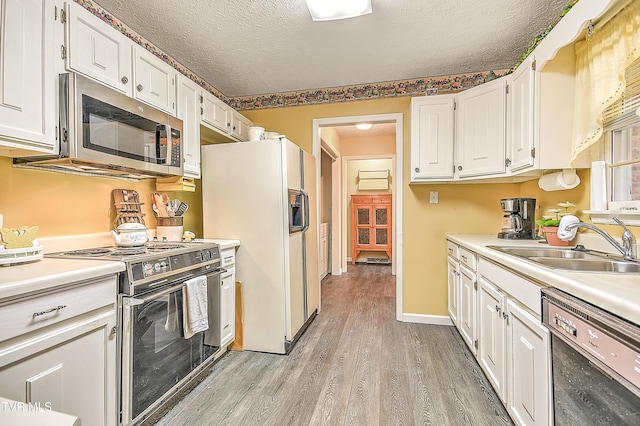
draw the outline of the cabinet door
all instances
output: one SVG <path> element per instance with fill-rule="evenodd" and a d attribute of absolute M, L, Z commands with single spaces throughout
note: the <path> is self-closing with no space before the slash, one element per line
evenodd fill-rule
<path fill-rule="evenodd" d="M 199 97 L 200 90 L 199 86 L 185 76 L 178 75 L 178 82 L 177 117 L 183 121 L 183 131 L 182 135 L 184 162 L 184 176 L 195 178 L 200 178 L 200 131 L 199 108 L 200 108 Z"/>
<path fill-rule="evenodd" d="M 114 89 L 130 96 L 132 84 L 131 42 L 128 38 L 81 6 L 73 2 L 67 2 L 67 9 L 66 41 L 67 49 L 67 56 L 66 63 L 67 69 L 74 71 L 96 80 Z"/>
<path fill-rule="evenodd" d="M 508 131 L 509 161 L 511 170 L 516 171 L 534 165 L 534 110 L 535 62 L 532 53 L 512 75 L 509 85 L 508 104 Z"/>
<path fill-rule="evenodd" d="M 478 354 L 479 363 L 484 370 L 501 400 L 506 403 L 505 379 L 506 375 L 506 330 L 503 315 L 505 308 L 505 296 L 482 276 L 479 279 L 478 310 L 478 339 L 479 343 Z"/>
<path fill-rule="evenodd" d="M 461 92 L 458 96 L 457 121 L 457 137 L 456 167 L 460 177 L 465 177 L 505 173 L 505 144 L 506 86 L 506 78 L 501 78 Z"/>
<path fill-rule="evenodd" d="M 549 331 L 533 316 L 519 307 L 510 299 L 507 303 L 507 323 L 508 385 L 508 396 L 507 409 L 517 424 L 526 425 L 545 425 L 552 424 L 551 413 L 550 347 L 549 338 Z"/>
<path fill-rule="evenodd" d="M 236 111 L 232 111 L 232 119 L 231 136 L 238 140 L 243 141 L 249 140 L 249 128 L 253 123 L 248 119 Z"/>
<path fill-rule="evenodd" d="M 372 208 L 372 216 L 371 220 L 372 226 L 371 232 L 372 234 L 371 238 L 376 248 L 383 248 L 390 247 L 391 239 L 390 231 L 391 229 L 390 225 L 391 221 L 391 211 L 390 206 L 386 205 L 382 206 L 378 206 L 374 205 Z"/>
<path fill-rule="evenodd" d="M 476 283 L 476 277 L 474 272 L 461 265 L 460 268 L 460 300 L 459 323 L 459 330 L 464 340 L 467 344 L 474 355 L 477 355 L 476 336 L 476 297 L 477 292 L 475 287 Z"/>
<path fill-rule="evenodd" d="M 177 72 L 170 66 L 139 45 L 133 47 L 134 63 L 134 88 L 133 92 L 135 98 L 166 112 L 175 115 L 176 79 Z"/>
<path fill-rule="evenodd" d="M 373 242 L 371 230 L 372 228 L 372 215 L 373 207 L 369 205 L 356 205 L 353 226 L 356 227 L 356 231 L 355 246 L 364 248 L 372 246 Z"/>
<path fill-rule="evenodd" d="M 227 273 L 221 277 L 221 290 L 220 325 L 221 347 L 224 347 L 230 344 L 235 338 L 235 268 L 229 268 Z"/>
<path fill-rule="evenodd" d="M 0 346 L 0 380 L 3 396 L 13 400 L 80 417 L 83 425 L 116 425 L 116 338 L 112 331 L 116 325 L 116 312 L 112 310 L 99 316 L 95 316 L 72 325 L 49 331 L 48 333 L 21 340 L 12 346 Z"/>
<path fill-rule="evenodd" d="M 454 98 L 450 95 L 440 95 L 425 97 L 413 98 L 411 104 L 411 167 L 410 182 L 418 182 L 433 179 L 452 179 L 454 175 Z"/>
<path fill-rule="evenodd" d="M 6 139 L 13 142 L 0 142 L 0 145 L 46 153 L 54 152 L 57 148 L 55 113 L 55 90 L 57 79 L 54 70 L 54 6 L 49 0 L 0 0 L 0 65 L 0 139 Z"/>
<path fill-rule="evenodd" d="M 447 269 L 448 271 L 448 312 L 453 323 L 459 328 L 458 316 L 459 304 L 459 295 L 460 291 L 459 286 L 459 268 L 458 263 L 455 259 L 448 257 Z"/>
<path fill-rule="evenodd" d="M 230 107 L 216 97 L 207 92 L 202 92 L 202 96 L 201 100 L 202 104 L 201 117 L 201 123 L 208 127 L 216 129 L 225 134 L 229 134 L 229 128 L 231 121 L 231 117 L 232 111 Z"/>

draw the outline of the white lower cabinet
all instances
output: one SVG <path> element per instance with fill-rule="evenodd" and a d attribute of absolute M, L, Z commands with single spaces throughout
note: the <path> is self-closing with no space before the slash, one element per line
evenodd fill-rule
<path fill-rule="evenodd" d="M 517 424 L 526 425 L 545 425 L 552 424 L 551 378 L 550 345 L 549 331 L 541 324 L 539 320 L 512 301 L 507 300 L 507 338 L 508 360 L 508 411 Z"/>
<path fill-rule="evenodd" d="M 0 327 L 7 332 L 2 335 L 9 338 L 0 341 L 0 396 L 31 405 L 79 417 L 82 425 L 116 425 L 116 309 L 116 298 L 117 284 L 114 276 L 70 288 L 12 302 L 0 303 L 4 315 L 0 315 Z M 77 313 L 84 306 L 90 307 Z M 105 295 L 110 295 L 108 303 L 106 299 Z M 81 296 L 75 297 L 77 290 Z"/>
<path fill-rule="evenodd" d="M 447 261 L 448 279 L 448 313 L 454 325 L 459 326 L 458 319 L 459 305 L 460 303 L 459 264 L 456 258 L 449 256 Z"/>
<path fill-rule="evenodd" d="M 480 286 L 479 290 L 478 337 L 479 341 L 478 360 L 502 402 L 506 403 L 505 381 L 506 377 L 506 333 L 504 317 L 506 296 L 481 276 L 479 280 Z"/>
<path fill-rule="evenodd" d="M 549 330 L 541 323 L 540 286 L 529 280 L 451 241 L 447 241 L 448 249 L 447 267 L 448 271 L 448 308 L 450 317 L 458 329 L 462 338 L 476 357 L 479 364 L 516 425 L 548 425 L 553 423 L 551 392 L 551 359 Z"/>
<path fill-rule="evenodd" d="M 475 272 L 460 264 L 460 271 L 459 279 L 460 293 L 459 328 L 460 333 L 474 355 L 477 354 L 476 324 L 476 307 L 477 303 L 476 296 L 476 277 Z"/>
<path fill-rule="evenodd" d="M 235 338 L 235 268 L 228 268 L 226 273 L 223 273 L 221 277 L 221 300 L 220 319 L 221 347 L 225 347 L 232 343 Z"/>

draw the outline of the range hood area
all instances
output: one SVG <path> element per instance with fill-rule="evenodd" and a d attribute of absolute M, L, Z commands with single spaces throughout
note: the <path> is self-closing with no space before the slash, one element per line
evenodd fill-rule
<path fill-rule="evenodd" d="M 13 158 L 13 166 L 16 167 L 37 170 L 45 170 L 57 172 L 87 176 L 116 178 L 118 179 L 133 180 L 152 179 L 160 177 L 173 176 L 166 174 L 155 174 L 112 164 L 104 164 L 76 159 L 59 157 L 43 156 L 36 156 L 32 157 L 27 157 Z"/>

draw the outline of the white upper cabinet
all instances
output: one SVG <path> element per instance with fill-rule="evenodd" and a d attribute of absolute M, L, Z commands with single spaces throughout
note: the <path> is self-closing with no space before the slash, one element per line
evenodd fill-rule
<path fill-rule="evenodd" d="M 427 96 L 413 98 L 411 104 L 411 157 L 410 182 L 438 179 L 452 179 L 454 175 L 454 97 L 450 94 L 440 96 Z"/>
<path fill-rule="evenodd" d="M 74 2 L 68 2 L 67 7 L 66 44 L 66 65 L 68 70 L 77 72 L 100 82 L 131 97 L 132 77 L 131 48 L 132 42 L 117 30 L 103 22 L 86 9 Z"/>
<path fill-rule="evenodd" d="M 231 122 L 232 109 L 218 98 L 208 92 L 202 91 L 202 105 L 201 122 L 205 125 L 220 130 L 225 133 L 228 133 Z"/>
<path fill-rule="evenodd" d="M 461 92 L 457 97 L 457 105 L 456 140 L 457 144 L 456 161 L 456 168 L 460 178 L 505 173 L 505 159 L 506 133 L 505 124 L 506 102 L 506 78 L 501 78 Z"/>
<path fill-rule="evenodd" d="M 141 46 L 134 45 L 133 49 L 134 61 L 134 87 L 133 92 L 135 98 L 156 107 L 173 115 L 176 113 L 175 101 L 176 93 L 176 79 L 177 73 L 175 69 L 151 53 Z"/>
<path fill-rule="evenodd" d="M 54 70 L 55 52 L 54 24 L 57 17 L 56 5 L 50 0 L 0 0 L 0 39 L 1 43 L 0 54 L 0 155 L 15 155 L 57 152 L 56 123 L 56 87 L 57 77 Z"/>
<path fill-rule="evenodd" d="M 509 152 L 507 161 L 512 172 L 534 165 L 535 153 L 534 146 L 534 107 L 535 101 L 534 97 L 535 79 L 535 60 L 532 53 L 516 70 L 510 77 L 508 100 L 508 140 Z"/>
<path fill-rule="evenodd" d="M 183 121 L 183 129 L 182 134 L 184 165 L 184 177 L 200 178 L 200 121 L 199 117 L 200 109 L 200 105 L 199 98 L 201 89 L 198 85 L 188 78 L 182 75 L 178 75 L 177 102 L 177 117 Z"/>
<path fill-rule="evenodd" d="M 247 141 L 249 138 L 249 128 L 253 123 L 248 119 L 233 109 L 232 116 L 232 120 L 231 135 L 235 138 L 242 141 Z"/>
<path fill-rule="evenodd" d="M 252 122 L 218 98 L 212 94 L 203 90 L 201 93 L 201 119 L 200 123 L 202 127 L 201 137 L 206 140 L 214 142 L 225 141 L 245 141 L 249 139 L 248 129 L 252 124 Z"/>

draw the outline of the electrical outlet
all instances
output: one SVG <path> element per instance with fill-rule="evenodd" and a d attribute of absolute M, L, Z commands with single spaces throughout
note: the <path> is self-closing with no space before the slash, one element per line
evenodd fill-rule
<path fill-rule="evenodd" d="M 429 200 L 430 204 L 438 204 L 438 192 L 436 191 L 431 191 L 430 194 L 430 198 Z"/>

